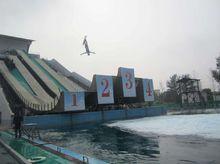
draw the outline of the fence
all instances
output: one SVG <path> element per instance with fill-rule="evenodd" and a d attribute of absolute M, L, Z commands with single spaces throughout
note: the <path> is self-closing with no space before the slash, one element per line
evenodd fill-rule
<path fill-rule="evenodd" d="M 163 107 L 167 109 L 168 110 L 176 110 L 191 109 L 205 109 L 216 108 L 220 108 L 220 101 L 208 101 L 204 103 L 193 103 L 187 104 L 171 103 L 157 103 L 159 102 L 152 104 L 152 106 Z"/>

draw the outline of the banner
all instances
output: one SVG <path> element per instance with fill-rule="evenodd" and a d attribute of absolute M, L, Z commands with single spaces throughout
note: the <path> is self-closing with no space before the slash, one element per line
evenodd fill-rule
<path fill-rule="evenodd" d="M 97 90 L 98 104 L 109 104 L 114 103 L 114 98 L 113 87 L 113 83 L 112 76 L 96 75 L 96 84 Z"/>
<path fill-rule="evenodd" d="M 70 111 L 85 110 L 85 93 L 83 92 L 64 92 L 64 111 Z"/>
<path fill-rule="evenodd" d="M 123 96 L 126 97 L 136 97 L 136 89 L 135 80 L 134 73 L 134 69 L 128 68 L 124 68 L 120 67 L 119 70 L 119 75 L 122 79 L 122 80 Z"/>
<path fill-rule="evenodd" d="M 154 101 L 154 95 L 153 80 L 151 79 L 142 79 L 143 87 L 144 97 L 144 101 Z"/>

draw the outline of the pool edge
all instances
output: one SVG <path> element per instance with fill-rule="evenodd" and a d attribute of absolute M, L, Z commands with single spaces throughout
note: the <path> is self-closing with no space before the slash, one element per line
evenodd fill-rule
<path fill-rule="evenodd" d="M 2 141 L 1 137 L 0 139 L 0 143 L 12 157 L 16 160 L 17 160 L 18 163 L 25 164 L 32 164 L 26 160 L 28 159 L 26 159 L 21 155 L 18 153 L 13 149 Z"/>

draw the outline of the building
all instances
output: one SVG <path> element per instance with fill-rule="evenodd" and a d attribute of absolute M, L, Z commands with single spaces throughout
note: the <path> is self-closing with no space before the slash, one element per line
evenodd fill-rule
<path fill-rule="evenodd" d="M 27 39 L 16 37 L 5 35 L 0 34 L 0 53 L 4 53 L 4 52 L 12 49 L 16 49 L 24 51 L 27 53 L 28 53 L 29 49 L 30 46 L 33 41 L 34 40 Z"/>
<path fill-rule="evenodd" d="M 192 79 L 188 77 L 183 77 L 183 78 L 177 81 L 178 88 L 178 92 L 180 95 L 182 99 L 182 104 L 191 104 L 204 102 L 204 99 L 201 94 L 200 89 L 200 79 Z"/>

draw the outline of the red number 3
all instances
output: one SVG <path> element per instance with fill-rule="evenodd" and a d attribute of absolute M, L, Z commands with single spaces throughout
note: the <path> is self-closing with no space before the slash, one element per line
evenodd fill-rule
<path fill-rule="evenodd" d="M 126 81 L 125 85 L 127 89 L 131 89 L 133 85 L 132 81 L 131 80 L 132 76 L 128 71 L 125 75 L 125 76 L 127 80 L 127 83 Z"/>
<path fill-rule="evenodd" d="M 110 95 L 110 90 L 107 90 L 109 85 L 109 81 L 107 79 L 103 79 L 101 82 L 101 85 L 104 86 L 105 86 L 104 89 L 102 93 L 102 97 L 109 97 Z"/>

